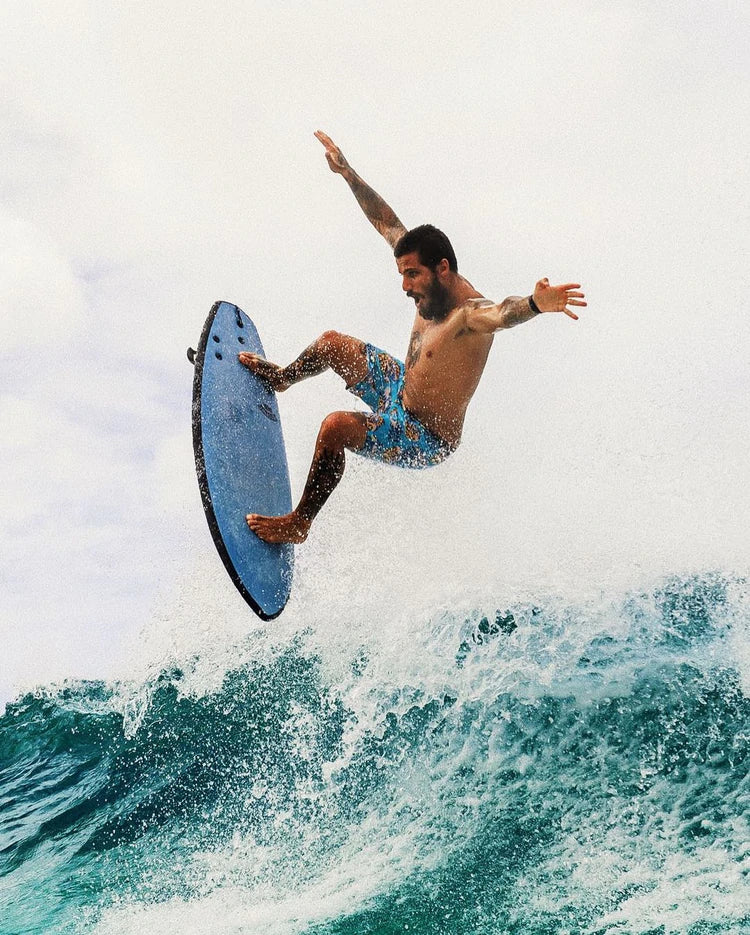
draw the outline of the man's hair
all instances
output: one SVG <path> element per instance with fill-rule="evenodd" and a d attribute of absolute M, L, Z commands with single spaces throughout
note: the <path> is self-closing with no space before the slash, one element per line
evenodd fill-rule
<path fill-rule="evenodd" d="M 430 224 L 424 224 L 405 233 L 399 240 L 394 249 L 394 256 L 398 258 L 413 252 L 417 252 L 422 265 L 434 270 L 442 259 L 447 259 L 450 269 L 456 273 L 458 269 L 456 255 L 448 238 L 442 231 Z"/>

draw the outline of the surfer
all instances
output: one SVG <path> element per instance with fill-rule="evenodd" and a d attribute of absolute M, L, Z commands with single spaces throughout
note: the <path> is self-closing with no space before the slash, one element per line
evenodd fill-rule
<path fill-rule="evenodd" d="M 293 362 L 284 368 L 251 353 L 239 353 L 239 361 L 280 393 L 302 380 L 331 369 L 345 381 L 347 389 L 366 403 L 371 412 L 343 411 L 331 413 L 322 422 L 305 488 L 295 511 L 276 518 L 249 513 L 246 523 L 261 538 L 270 542 L 304 542 L 316 516 L 341 479 L 344 471 L 346 450 L 401 467 L 424 468 L 440 463 L 458 447 L 467 407 L 477 387 L 496 333 L 546 313 L 562 313 L 577 321 L 574 308 L 587 305 L 578 283 L 552 286 L 546 277 L 538 281 L 531 296 L 506 298 L 499 304 L 485 298 L 459 273 L 455 253 L 446 235 L 429 224 L 408 231 L 385 201 L 353 170 L 338 147 L 325 133 L 314 134 L 323 145 L 330 169 L 344 178 L 367 218 L 393 249 L 404 292 L 416 303 L 416 315 L 404 363 L 370 344 L 336 331 L 326 331 Z"/>

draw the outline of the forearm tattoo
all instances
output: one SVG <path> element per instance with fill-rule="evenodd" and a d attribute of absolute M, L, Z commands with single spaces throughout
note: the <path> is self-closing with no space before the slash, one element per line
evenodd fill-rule
<path fill-rule="evenodd" d="M 377 230 L 384 236 L 396 229 L 403 229 L 403 225 L 388 204 L 366 183 L 354 173 L 348 181 L 351 189 L 363 212 Z"/>
<path fill-rule="evenodd" d="M 502 320 L 502 327 L 509 328 L 525 322 L 536 317 L 531 308 L 528 297 L 519 297 L 513 296 L 505 299 L 500 305 Z"/>

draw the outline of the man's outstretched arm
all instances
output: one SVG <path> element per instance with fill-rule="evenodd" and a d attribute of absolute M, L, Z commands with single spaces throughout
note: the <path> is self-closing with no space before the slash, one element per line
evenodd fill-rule
<path fill-rule="evenodd" d="M 466 320 L 469 330 L 488 333 L 509 328 L 527 321 L 542 313 L 563 313 L 575 320 L 579 319 L 572 307 L 587 307 L 584 293 L 580 292 L 580 284 L 571 283 L 552 287 L 546 277 L 536 284 L 533 294 L 527 297 L 509 297 L 497 305 L 486 299 L 470 299 L 466 304 Z"/>
<path fill-rule="evenodd" d="M 360 177 L 351 167 L 336 144 L 323 131 L 316 131 L 315 136 L 325 147 L 327 161 L 332 171 L 344 177 L 367 218 L 393 248 L 407 230 L 386 202 L 369 186 Z"/>

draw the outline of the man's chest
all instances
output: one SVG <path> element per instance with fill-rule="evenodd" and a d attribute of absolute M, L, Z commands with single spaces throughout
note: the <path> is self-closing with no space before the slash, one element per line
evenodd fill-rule
<path fill-rule="evenodd" d="M 418 366 L 422 369 L 454 363 L 471 354 L 471 335 L 457 327 L 457 323 L 449 321 L 438 324 L 416 322 L 412 331 L 405 359 L 405 366 L 408 371 Z"/>

